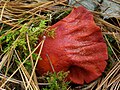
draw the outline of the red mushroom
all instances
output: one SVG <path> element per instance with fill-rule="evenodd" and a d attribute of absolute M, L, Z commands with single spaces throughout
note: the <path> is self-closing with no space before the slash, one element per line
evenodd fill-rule
<path fill-rule="evenodd" d="M 88 83 L 96 79 L 101 75 L 105 68 L 107 63 L 106 62 L 107 58 L 108 60 L 107 48 L 106 44 L 104 41 L 100 28 L 97 26 L 96 25 L 93 19 L 93 15 L 87 10 L 83 7 L 81 6 L 77 8 L 74 8 L 70 14 L 66 17 L 49 28 L 52 29 L 56 29 L 55 32 L 55 38 L 53 38 L 47 37 L 45 41 L 41 55 L 41 56 L 43 60 L 39 60 L 37 67 L 38 73 L 40 73 L 42 75 L 48 71 L 51 71 L 52 73 L 52 69 L 48 59 L 49 59 L 50 59 L 54 68 L 56 72 L 63 71 L 70 71 L 69 75 L 68 75 L 67 79 L 77 84 L 84 84 L 84 82 Z M 48 53 L 49 58 L 47 56 Z"/>

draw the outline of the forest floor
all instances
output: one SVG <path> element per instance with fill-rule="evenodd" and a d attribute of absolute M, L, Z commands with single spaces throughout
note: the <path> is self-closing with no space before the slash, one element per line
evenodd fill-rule
<path fill-rule="evenodd" d="M 108 64 L 102 76 L 100 77 L 96 80 L 88 84 L 82 85 L 72 85 L 67 82 L 64 81 L 65 77 L 67 76 L 67 72 L 51 73 L 47 73 L 47 75 L 41 77 L 37 75 L 35 71 L 37 62 L 40 57 L 37 55 L 35 53 L 38 37 L 40 35 L 44 35 L 45 32 L 46 34 L 50 36 L 54 35 L 54 31 L 49 31 L 46 29 L 63 18 L 69 14 L 73 7 L 77 6 L 78 4 L 80 5 L 84 5 L 84 3 L 80 2 L 83 0 L 77 0 L 74 2 L 75 0 L 1 0 L 0 3 L 0 90 L 55 90 L 109 90 L 120 90 L 120 13 L 113 10 L 111 10 L 110 14 L 108 9 L 114 9 L 113 8 L 115 6 L 119 6 L 114 8 L 118 8 L 120 12 L 120 3 L 118 0 L 111 0 L 112 5 L 111 6 L 106 6 L 101 2 L 97 2 L 97 0 L 92 0 L 90 1 L 94 1 L 90 4 L 96 6 L 92 8 L 88 11 L 91 11 L 94 16 L 94 19 L 97 25 L 99 25 L 102 31 L 102 33 L 106 42 L 108 50 L 109 58 L 107 62 Z M 90 8 L 87 5 L 86 8 Z M 84 0 L 82 1 L 86 1 L 88 0 Z M 100 0 L 103 1 L 105 0 Z M 103 8 L 100 7 L 105 7 Z"/>

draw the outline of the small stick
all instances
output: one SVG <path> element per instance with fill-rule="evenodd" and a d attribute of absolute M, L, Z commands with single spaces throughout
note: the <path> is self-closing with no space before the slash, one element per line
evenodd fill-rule
<path fill-rule="evenodd" d="M 48 54 L 46 54 L 47 57 L 51 67 L 53 71 L 54 73 L 55 71 L 55 70 L 52 63 Z"/>

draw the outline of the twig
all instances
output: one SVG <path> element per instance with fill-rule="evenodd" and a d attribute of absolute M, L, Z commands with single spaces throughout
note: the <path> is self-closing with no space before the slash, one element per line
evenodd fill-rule
<path fill-rule="evenodd" d="M 53 71 L 54 73 L 55 71 L 55 70 L 52 63 L 48 54 L 46 54 L 47 57 L 51 67 Z"/>

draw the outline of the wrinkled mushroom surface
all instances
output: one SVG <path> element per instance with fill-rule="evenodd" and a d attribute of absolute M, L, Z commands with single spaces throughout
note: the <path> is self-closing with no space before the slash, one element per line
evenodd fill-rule
<path fill-rule="evenodd" d="M 73 83 L 80 84 L 88 83 L 96 79 L 101 75 L 105 68 L 107 63 L 106 62 L 107 58 L 108 59 L 107 51 L 107 47 L 105 42 L 104 42 L 102 34 L 100 28 L 97 26 L 96 25 L 93 19 L 93 15 L 87 10 L 83 7 L 81 6 L 77 8 L 74 8 L 70 14 L 66 17 L 58 22 L 49 28 L 52 30 L 52 29 L 56 29 L 55 32 L 55 37 L 53 38 L 47 37 L 45 41 L 41 55 L 41 56 L 43 60 L 39 60 L 37 67 L 37 70 L 40 75 L 42 75 L 48 71 L 53 71 L 51 67 L 50 63 L 48 59 L 51 61 L 54 68 L 56 72 L 63 71 L 70 71 L 69 75 L 68 75 L 67 79 L 73 82 Z M 47 56 L 48 53 L 49 59 Z"/>

